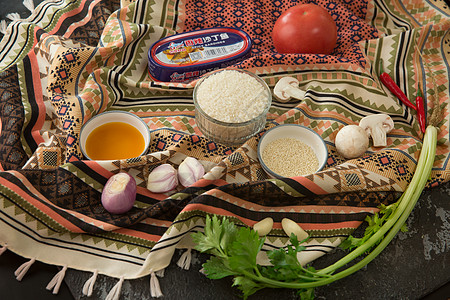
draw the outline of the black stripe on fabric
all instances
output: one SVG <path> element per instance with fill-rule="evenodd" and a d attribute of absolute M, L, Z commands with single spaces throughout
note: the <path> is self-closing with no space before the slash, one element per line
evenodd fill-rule
<path fill-rule="evenodd" d="M 323 213 L 275 212 L 277 213 L 256 211 L 246 209 L 234 204 L 220 199 L 211 195 L 204 194 L 195 198 L 191 203 L 200 204 L 221 209 L 238 216 L 242 216 L 248 219 L 256 221 L 256 220 L 260 220 L 266 217 L 271 217 L 276 222 L 281 222 L 283 218 L 288 218 L 296 222 L 316 224 L 330 224 L 351 221 L 361 221 L 370 213 L 366 212 L 358 212 L 345 214 L 339 213 Z"/>
<path fill-rule="evenodd" d="M 309 97 L 312 100 L 317 103 L 333 103 L 339 106 L 344 107 L 349 111 L 356 115 L 361 116 L 361 117 L 366 115 L 359 112 L 354 109 L 364 112 L 368 114 L 373 114 L 378 112 L 364 106 L 359 105 L 355 103 L 348 103 L 347 98 L 341 95 L 337 94 L 323 94 L 312 90 L 308 90 L 305 97 Z M 333 100 L 334 97 L 342 101 Z M 313 97 L 309 96 L 312 95 Z"/>
<path fill-rule="evenodd" d="M 0 61 L 4 59 L 6 55 L 10 53 L 11 48 L 15 43 L 18 35 L 18 31 L 17 26 L 18 28 L 18 23 L 14 23 L 11 27 L 11 32 L 15 34 L 13 35 L 8 35 L 8 39 L 6 43 L 5 44 L 10 46 L 6 49 L 4 48 L 1 52 L 5 53 L 0 57 Z M 12 64 L 9 64 L 5 69 L 10 68 L 8 67 Z M 28 37 L 27 35 L 27 39 L 28 41 Z"/>
<path fill-rule="evenodd" d="M 105 177 L 96 172 L 95 172 L 83 161 L 75 161 L 71 163 L 78 169 L 79 169 L 90 177 L 92 178 L 99 183 L 103 184 L 104 185 L 108 179 L 108 178 Z"/>
<path fill-rule="evenodd" d="M 152 81 L 150 81 L 150 87 L 160 88 L 163 87 L 162 85 L 157 83 L 158 82 Z M 170 90 L 187 90 L 192 88 L 182 87 L 172 87 L 171 85 Z"/>
<path fill-rule="evenodd" d="M 48 237 L 43 236 L 23 224 L 12 218 L 4 212 L 0 210 L 0 214 L 2 214 L 11 220 L 21 225 L 26 228 L 40 238 L 39 240 L 34 236 L 30 234 L 15 226 L 7 220 L 0 217 L 3 222 L 13 228 L 17 231 L 37 242 L 41 244 L 47 245 L 63 249 L 71 250 L 79 252 L 85 253 L 99 257 L 130 263 L 137 265 L 141 265 L 142 264 L 131 260 L 118 258 L 91 252 L 86 250 L 78 249 L 74 249 L 73 246 L 65 246 L 57 245 L 44 241 L 46 240 L 50 240 L 65 244 L 72 245 L 80 246 L 105 253 L 109 253 L 113 254 L 132 258 L 138 260 L 145 261 L 145 259 L 138 257 L 126 254 L 120 253 L 115 252 L 101 248 L 96 248 L 85 244 L 77 243 L 71 243 L 66 241 Z M 104 239 L 104 237 L 100 237 Z"/>
<path fill-rule="evenodd" d="M 137 103 L 144 104 L 153 104 L 164 105 L 176 103 L 179 104 L 189 105 L 193 105 L 193 103 L 192 96 L 177 96 L 177 98 L 175 99 L 164 98 L 160 97 L 150 98 L 141 98 L 137 99 L 123 98 L 119 101 L 123 104 L 117 103 L 113 105 L 119 106 L 123 105 L 124 106 L 128 106 L 128 105 Z M 183 101 L 178 101 L 178 100 L 182 100 Z"/>
<path fill-rule="evenodd" d="M 195 228 L 204 228 L 204 226 L 197 225 L 197 226 L 192 227 L 189 231 L 184 232 L 175 236 L 165 239 L 161 242 L 161 244 L 156 244 L 160 246 L 161 247 L 155 248 L 154 248 L 150 251 L 153 252 L 160 251 L 177 245 L 181 239 L 183 237 L 187 234 L 191 233 Z M 165 243 L 168 241 L 172 241 L 172 243 L 168 244 Z M 173 242 L 174 239 L 178 239 L 174 241 Z M 163 244 L 165 244 L 162 246 L 160 245 Z"/>
<path fill-rule="evenodd" d="M 47 3 L 42 7 L 40 8 L 45 8 L 39 10 L 37 15 L 36 16 L 32 21 L 31 19 L 31 23 L 37 24 L 39 22 L 46 16 L 48 16 L 48 15 L 47 11 L 51 8 L 55 6 L 58 6 L 66 2 L 63 0 L 62 0 L 58 2 L 53 2 Z M 59 12 L 61 10 L 66 8 L 70 3 L 69 4 L 55 11 L 55 13 Z M 52 24 L 50 23 L 49 23 L 47 24 Z"/>
<path fill-rule="evenodd" d="M 125 49 L 123 57 L 122 65 L 119 72 L 121 73 L 125 71 L 133 62 L 133 58 L 135 57 L 134 53 L 135 53 L 138 46 L 141 41 L 141 38 L 146 34 L 148 29 L 148 25 L 137 25 L 138 31 L 137 37 L 132 40 L 125 48 Z M 142 28 L 140 27 L 145 27 L 146 28 Z"/>
<path fill-rule="evenodd" d="M 42 29 L 38 29 L 36 32 L 36 36 L 37 42 L 41 41 L 41 39 L 42 35 L 43 35 L 47 32 Z"/>
<path fill-rule="evenodd" d="M 407 52 L 408 46 L 410 43 L 411 35 L 407 33 L 402 33 L 398 36 L 400 37 L 399 49 L 398 47 L 397 53 L 399 57 L 395 66 L 396 79 L 396 83 L 406 95 L 407 93 L 407 79 L 400 83 L 401 74 L 399 73 L 403 73 L 405 79 L 407 78 L 407 71 L 406 66 Z M 409 109 L 404 109 L 407 110 Z"/>
<path fill-rule="evenodd" d="M 90 5 L 93 1 L 86 1 L 81 11 L 76 14 L 65 19 L 64 20 L 59 28 L 57 32 L 53 33 L 55 35 L 59 35 L 63 36 L 66 32 L 66 31 L 71 25 L 80 21 L 84 19 L 88 14 Z M 74 4 L 77 1 L 73 1 Z M 56 14 L 52 15 L 55 16 Z"/>
<path fill-rule="evenodd" d="M 114 85 L 113 85 L 117 90 L 118 94 L 118 98 L 116 99 L 122 99 L 124 95 L 122 90 L 121 90 L 119 82 L 120 76 L 120 74 L 116 72 L 113 72 L 113 81 Z"/>
<path fill-rule="evenodd" d="M 375 114 L 379 112 L 357 104 L 353 103 L 346 105 L 348 102 L 346 98 L 340 95 L 336 94 L 332 94 L 331 97 L 340 99 L 341 101 L 330 100 L 330 94 L 323 94 L 312 90 L 308 90 L 305 97 L 309 97 L 313 101 L 317 103 L 333 103 L 345 108 L 349 111 L 358 116 L 363 117 L 369 114 Z M 404 109 L 404 114 L 398 117 L 391 115 L 392 118 L 401 123 L 405 124 L 409 126 L 413 123 L 413 119 L 408 117 L 410 115 L 408 109 Z M 356 109 L 362 111 L 368 114 L 362 114 L 354 110 Z M 315 96 L 313 97 L 309 96 L 308 94 Z M 324 98 L 324 100 L 321 99 Z"/>
<path fill-rule="evenodd" d="M 117 73 L 112 69 L 111 68 L 108 72 L 107 79 L 108 77 L 108 82 L 109 86 L 114 94 L 114 98 L 115 100 L 113 104 L 114 105 L 119 101 L 120 101 L 122 95 L 121 94 L 122 92 L 117 87 L 114 83 L 118 80 L 115 79 Z M 104 100 L 110 100 L 108 99 L 112 97 L 106 97 L 108 98 Z"/>
<path fill-rule="evenodd" d="M 392 22 L 399 28 L 406 29 L 404 30 L 408 31 L 412 29 L 410 25 L 406 22 L 403 22 L 403 20 L 394 15 L 388 8 L 384 2 L 380 1 L 375 1 L 375 2 L 380 9 L 387 15 L 389 15 Z"/>
<path fill-rule="evenodd" d="M 294 180 L 290 178 L 283 178 L 279 180 L 281 180 L 294 189 L 298 192 L 307 197 L 313 197 L 317 196 L 316 194 L 312 192 L 303 185 Z"/>
<path fill-rule="evenodd" d="M 23 130 L 23 134 L 25 139 L 27 143 L 30 147 L 33 153 L 35 151 L 38 145 L 32 135 L 32 130 L 36 123 L 40 114 L 39 107 L 36 102 L 33 85 L 32 71 L 31 62 L 28 56 L 25 56 L 24 60 L 23 58 L 25 84 L 26 86 L 28 97 L 28 101 L 31 107 L 30 120 Z"/>
<path fill-rule="evenodd" d="M 172 28 L 175 32 L 176 30 L 178 20 L 179 12 L 179 0 L 176 0 L 174 6 L 175 7 L 174 12 L 173 23 Z"/>
<path fill-rule="evenodd" d="M 137 223 L 127 227 L 127 228 L 131 229 L 148 234 L 156 235 L 161 237 L 166 231 L 168 229 L 165 227 L 154 225 L 143 223 Z M 132 244 L 137 246 L 141 244 L 133 243 L 127 240 L 127 243 Z M 118 240 L 119 242 L 123 242 L 124 241 Z M 147 248 L 151 248 L 147 247 L 145 248 Z"/>
<path fill-rule="evenodd" d="M 402 68 L 402 63 L 404 63 L 406 59 L 406 54 L 403 54 L 403 51 L 398 51 L 403 49 L 405 42 L 405 37 L 404 33 L 401 34 L 399 34 L 399 46 L 397 50 L 397 54 L 400 56 L 398 60 L 397 58 L 394 65 L 395 81 L 396 85 L 400 87 L 400 88 L 405 94 L 406 96 L 406 91 L 404 87 L 402 89 L 402 85 L 399 81 L 400 75 L 400 71 L 403 67 Z M 400 106 L 404 107 L 404 113 L 406 119 L 410 114 L 409 111 L 409 108 L 404 105 L 400 100 L 395 97 L 399 102 Z M 411 117 L 411 124 L 413 120 Z M 405 79 L 405 83 L 406 85 L 406 81 Z M 405 70 L 402 71 L 405 72 Z"/>
<path fill-rule="evenodd" d="M 135 18 L 134 16 L 135 23 L 139 24 L 143 24 L 145 19 L 146 11 L 146 10 L 149 6 L 147 2 L 147 0 L 144 0 L 140 2 L 140 5 L 135 6 L 138 8 L 135 13 Z"/>

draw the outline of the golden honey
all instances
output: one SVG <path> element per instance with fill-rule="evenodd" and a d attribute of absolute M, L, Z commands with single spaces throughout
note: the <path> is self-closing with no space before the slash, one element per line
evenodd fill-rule
<path fill-rule="evenodd" d="M 94 129 L 87 138 L 85 147 L 86 153 L 92 160 L 113 160 L 137 157 L 144 151 L 145 143 L 144 138 L 138 129 L 129 124 L 122 122 L 111 122 L 102 125 Z"/>

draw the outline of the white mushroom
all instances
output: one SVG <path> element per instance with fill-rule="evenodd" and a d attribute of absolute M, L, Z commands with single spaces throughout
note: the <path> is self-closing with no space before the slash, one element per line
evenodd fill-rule
<path fill-rule="evenodd" d="M 277 100 L 281 102 L 287 102 L 292 98 L 298 99 L 300 100 L 304 98 L 305 94 L 306 93 L 297 86 L 299 86 L 299 82 L 296 78 L 290 77 L 282 77 L 277 83 L 274 88 L 274 95 Z"/>
<path fill-rule="evenodd" d="M 376 114 L 370 115 L 365 117 L 360 120 L 359 126 L 365 130 L 368 135 L 372 137 L 374 147 L 384 147 L 387 145 L 386 138 L 386 134 L 390 132 L 394 127 L 394 123 L 392 119 L 389 115 L 385 114 Z"/>
<path fill-rule="evenodd" d="M 365 153 L 369 146 L 369 138 L 365 130 L 361 127 L 357 125 L 348 125 L 340 129 L 336 136 L 335 141 L 335 145 L 338 152 L 343 156 L 348 159 L 355 158 L 359 157 Z"/>

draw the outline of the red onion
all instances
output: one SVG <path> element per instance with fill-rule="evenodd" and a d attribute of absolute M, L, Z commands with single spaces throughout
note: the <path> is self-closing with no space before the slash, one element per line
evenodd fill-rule
<path fill-rule="evenodd" d="M 119 173 L 110 177 L 105 185 L 101 196 L 101 200 L 102 204 L 107 211 L 114 214 L 120 214 L 124 213 L 128 211 L 133 207 L 136 197 L 136 182 L 133 177 L 126 173 Z"/>

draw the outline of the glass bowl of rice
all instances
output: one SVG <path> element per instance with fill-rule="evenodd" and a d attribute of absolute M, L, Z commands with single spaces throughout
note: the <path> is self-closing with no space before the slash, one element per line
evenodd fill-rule
<path fill-rule="evenodd" d="M 273 178 L 277 178 L 303 176 L 315 173 L 320 171 L 325 167 L 328 157 L 328 151 L 325 143 L 321 136 L 310 128 L 301 125 L 293 124 L 283 124 L 272 128 L 263 134 L 258 144 L 257 154 L 259 162 L 266 173 Z"/>
<path fill-rule="evenodd" d="M 237 69 L 227 69 L 216 71 L 204 76 L 196 84 L 193 93 L 193 97 L 195 108 L 195 117 L 197 126 L 204 136 L 216 142 L 229 146 L 236 146 L 244 143 L 250 138 L 262 130 L 265 126 L 267 113 L 271 105 L 272 99 L 271 93 L 267 84 L 259 77 L 255 74 L 245 70 Z"/>

